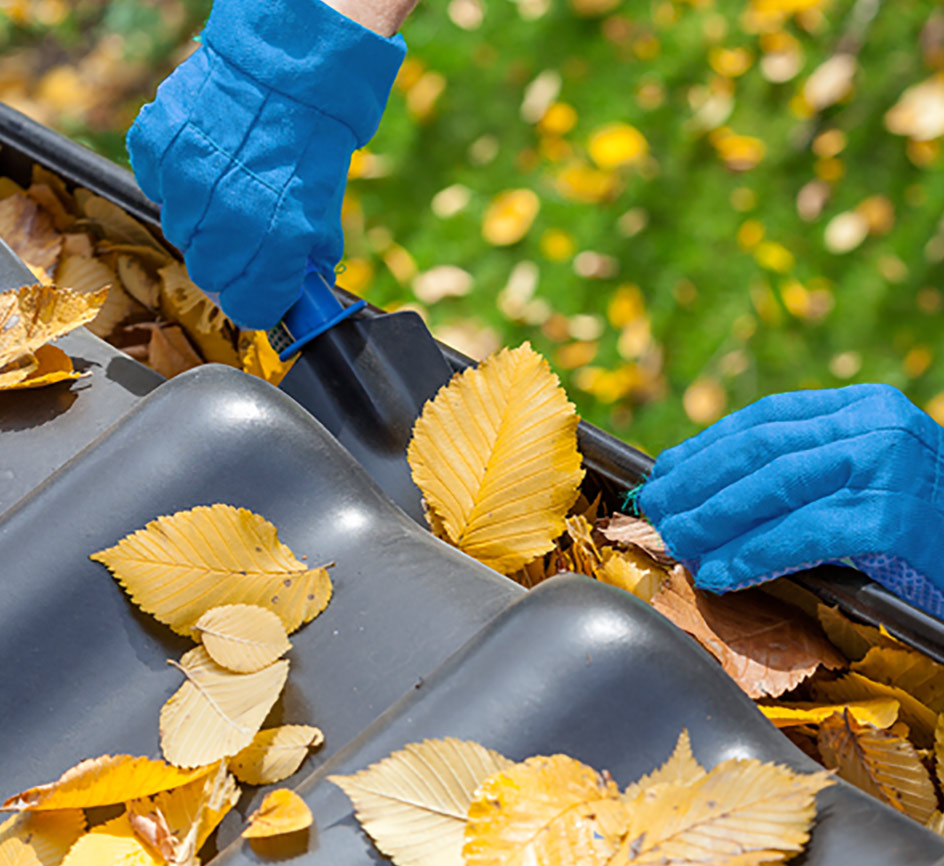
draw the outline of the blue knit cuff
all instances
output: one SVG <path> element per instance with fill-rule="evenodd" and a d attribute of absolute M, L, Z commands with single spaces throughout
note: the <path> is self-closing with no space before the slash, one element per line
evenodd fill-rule
<path fill-rule="evenodd" d="M 372 137 L 380 122 L 392 85 L 406 52 L 406 43 L 400 35 L 386 38 L 362 26 L 318 0 L 216 0 L 203 34 L 204 42 L 230 63 L 265 86 L 335 118 L 351 129 L 360 148 Z"/>

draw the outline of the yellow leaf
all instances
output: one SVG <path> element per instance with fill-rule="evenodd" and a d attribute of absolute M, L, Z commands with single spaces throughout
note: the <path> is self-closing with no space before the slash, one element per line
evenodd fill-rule
<path fill-rule="evenodd" d="M 181 325 L 207 362 L 220 363 L 239 368 L 241 364 L 236 345 L 236 330 L 234 325 L 216 305 L 190 280 L 184 265 L 176 260 L 157 270 L 161 280 L 161 291 L 159 301 L 160 312 L 168 319 Z"/>
<path fill-rule="evenodd" d="M 55 272 L 55 282 L 65 288 L 84 294 L 105 290 L 107 294 L 105 302 L 94 319 L 88 324 L 88 328 L 96 335 L 104 339 L 114 332 L 116 328 L 133 314 L 142 310 L 135 300 L 128 295 L 119 284 L 115 272 L 98 259 L 74 255 L 65 255 L 60 259 Z"/>
<path fill-rule="evenodd" d="M 141 327 L 148 327 L 152 333 L 148 344 L 147 365 L 166 378 L 171 378 L 203 364 L 203 360 L 196 352 L 180 326 L 171 324 L 147 323 Z"/>
<path fill-rule="evenodd" d="M 331 582 L 325 568 L 307 569 L 278 538 L 275 526 L 251 511 L 217 503 L 157 518 L 113 547 L 90 556 L 108 567 L 138 606 L 180 634 L 190 636 L 195 622 L 209 609 L 227 604 L 255 604 L 279 614 L 289 633 L 318 615 L 331 599 Z"/>
<path fill-rule="evenodd" d="M 39 365 L 38 358 L 33 354 L 24 354 L 0 369 L 0 389 L 8 390 L 17 386 L 38 369 Z"/>
<path fill-rule="evenodd" d="M 278 615 L 265 608 L 256 605 L 234 604 L 213 608 L 201 616 L 194 627 L 209 655 L 216 663 L 229 670 L 241 673 L 252 673 L 268 666 L 291 648 L 282 622 Z"/>
<path fill-rule="evenodd" d="M 482 233 L 485 240 L 494 246 L 504 246 L 513 244 L 521 240 L 530 229 L 540 209 L 540 199 L 531 189 L 522 189 L 504 191 L 494 198 L 483 218 Z"/>
<path fill-rule="evenodd" d="M 861 660 L 872 647 L 894 647 L 898 645 L 894 639 L 883 635 L 880 630 L 872 626 L 854 622 L 841 613 L 838 608 L 819 604 L 816 613 L 822 627 L 830 641 L 841 650 L 846 657 L 853 661 Z"/>
<path fill-rule="evenodd" d="M 32 788 L 10 798 L 0 807 L 4 810 L 53 810 L 87 808 L 120 803 L 175 788 L 201 778 L 215 768 L 199 767 L 193 770 L 184 770 L 168 765 L 164 761 L 126 755 L 106 756 L 83 761 L 63 774 L 57 781 Z"/>
<path fill-rule="evenodd" d="M 322 732 L 316 727 L 300 725 L 284 725 L 279 727 L 262 730 L 257 733 L 250 744 L 231 758 L 229 762 L 230 768 L 239 780 L 247 784 L 261 785 L 279 782 L 293 775 L 299 768 L 310 750 L 321 745 L 324 739 Z"/>
<path fill-rule="evenodd" d="M 142 842 L 133 830 L 128 811 L 115 818 L 95 827 L 74 844 L 60 866 L 123 866 L 167 866 L 166 860 Z"/>
<path fill-rule="evenodd" d="M 93 319 L 105 301 L 107 292 L 101 291 L 85 295 L 37 284 L 0 293 L 0 374 L 12 363 L 25 355 L 31 354 L 48 342 L 58 338 Z"/>
<path fill-rule="evenodd" d="M 158 852 L 170 865 L 192 866 L 196 854 L 229 811 L 234 807 L 239 798 L 239 789 L 222 761 L 215 772 L 187 785 L 159 794 L 152 798 L 137 800 L 128 804 L 128 817 L 135 834 L 153 850 Z"/>
<path fill-rule="evenodd" d="M 143 264 L 140 259 L 128 254 L 120 254 L 117 259 L 118 276 L 127 293 L 146 308 L 152 311 L 158 309 L 161 288 L 161 284 Z"/>
<path fill-rule="evenodd" d="M 944 787 L 944 712 L 938 716 L 935 732 L 934 752 L 936 772 L 939 783 Z"/>
<path fill-rule="evenodd" d="M 571 566 L 572 571 L 592 577 L 602 563 L 600 552 L 592 536 L 592 527 L 587 519 L 582 515 L 577 514 L 572 517 L 565 518 L 565 526 L 572 543 L 567 553 Z"/>
<path fill-rule="evenodd" d="M 364 770 L 349 776 L 329 776 L 329 780 L 341 787 L 354 804 L 356 817 L 381 851 L 395 860 L 398 866 L 462 866 L 463 836 L 473 795 L 480 784 L 512 763 L 501 755 L 474 742 L 448 738 L 411 744 Z"/>
<path fill-rule="evenodd" d="M 643 553 L 633 550 L 618 550 L 611 547 L 603 548 L 601 565 L 593 575 L 600 581 L 621 588 L 648 602 L 658 593 L 667 574 L 665 570 Z"/>
<path fill-rule="evenodd" d="M 36 360 L 37 366 L 28 373 L 25 378 L 10 384 L 4 384 L 0 375 L 0 390 L 28 389 L 42 387 L 62 381 L 82 378 L 85 374 L 76 372 L 68 355 L 56 346 L 46 345 L 38 348 L 33 356 L 26 356 Z"/>
<path fill-rule="evenodd" d="M 563 531 L 565 515 L 576 498 L 584 474 L 576 442 L 577 414 L 545 361 L 526 343 L 514 350 L 505 349 L 452 379 L 425 407 L 415 426 L 408 452 L 413 477 L 431 509 L 441 518 L 450 541 L 463 551 L 507 575 L 553 547 L 553 540 Z"/>
<path fill-rule="evenodd" d="M 679 866 L 683 864 L 736 862 L 744 866 L 779 860 L 802 849 L 809 837 L 809 829 L 815 814 L 815 794 L 832 783 L 827 772 L 798 774 L 783 766 L 751 760 L 732 759 L 720 763 L 711 772 L 694 782 L 666 784 L 642 792 L 628 809 L 631 821 L 620 850 L 625 862 L 648 866 Z"/>
<path fill-rule="evenodd" d="M 64 810 L 54 812 L 19 814 L 0 824 L 0 866 L 58 866 L 68 851 L 85 830 L 85 816 L 81 810 Z"/>
<path fill-rule="evenodd" d="M 54 228 L 51 217 L 25 193 L 16 193 L 0 200 L 0 236 L 13 251 L 28 264 L 48 271 L 55 265 L 61 249 L 62 237 Z"/>
<path fill-rule="evenodd" d="M 887 697 L 881 697 L 837 704 L 821 704 L 797 702 L 767 705 L 758 704 L 758 709 L 775 725 L 780 728 L 804 725 L 817 725 L 829 718 L 834 714 L 846 711 L 859 723 L 873 725 L 878 728 L 888 728 L 897 720 L 900 705 L 897 700 Z"/>
<path fill-rule="evenodd" d="M 840 777 L 866 792 L 923 823 L 929 819 L 937 807 L 937 797 L 930 775 L 910 742 L 887 731 L 880 730 L 870 725 L 861 725 L 846 711 L 841 714 L 836 714 L 822 723 L 819 730 L 818 744 L 825 766 L 837 769 Z"/>
<path fill-rule="evenodd" d="M 597 130 L 591 137 L 588 143 L 588 152 L 591 158 L 601 169 L 608 170 L 623 165 L 637 162 L 647 155 L 648 149 L 645 137 L 633 126 L 621 122 L 608 125 Z"/>
<path fill-rule="evenodd" d="M 478 789 L 469 808 L 463 855 L 466 866 L 520 866 L 537 863 L 558 866 L 590 866 L 606 864 L 616 852 L 631 818 L 614 782 L 606 780 L 591 768 L 565 755 L 534 757 L 490 776 Z"/>
<path fill-rule="evenodd" d="M 893 648 L 883 647 L 871 648 L 863 659 L 851 665 L 851 669 L 869 678 L 904 690 L 936 713 L 944 713 L 944 667 L 918 652 L 904 647 Z"/>
<path fill-rule="evenodd" d="M 300 831 L 310 826 L 313 819 L 310 809 L 298 794 L 288 789 L 276 789 L 267 795 L 258 809 L 249 816 L 249 824 L 241 835 L 246 838 L 265 838 Z"/>
<path fill-rule="evenodd" d="M 940 835 L 944 836 L 944 812 L 939 811 L 935 811 L 925 824 L 927 828 Z"/>
<path fill-rule="evenodd" d="M 683 730 L 670 757 L 661 767 L 642 777 L 638 781 L 627 787 L 623 794 L 624 803 L 629 804 L 647 789 L 653 789 L 656 785 L 671 784 L 680 784 L 687 785 L 695 783 L 705 776 L 706 772 L 693 756 L 688 731 Z"/>
<path fill-rule="evenodd" d="M 275 351 L 271 346 L 264 331 L 242 331 L 239 336 L 238 347 L 240 360 L 243 372 L 260 378 L 276 386 L 280 384 L 282 380 L 299 356 L 294 354 L 288 361 L 282 362 Z"/>
<path fill-rule="evenodd" d="M 219 666 L 210 657 L 203 646 L 199 646 L 186 653 L 179 663 L 172 662 L 188 679 L 162 708 L 160 716 L 161 747 L 167 760 L 176 766 L 192 767 L 209 763 L 236 754 L 250 743 L 278 698 L 286 681 L 289 664 L 287 660 L 277 661 L 262 670 L 249 674 L 235 673 Z"/>
<path fill-rule="evenodd" d="M 849 672 L 834 681 L 821 680 L 812 682 L 812 694 L 816 701 L 844 702 L 880 697 L 894 698 L 900 703 L 899 717 L 912 730 L 914 744 L 920 748 L 929 747 L 933 740 L 935 727 L 937 720 L 936 714 L 910 694 L 902 689 L 872 680 L 856 672 Z"/>

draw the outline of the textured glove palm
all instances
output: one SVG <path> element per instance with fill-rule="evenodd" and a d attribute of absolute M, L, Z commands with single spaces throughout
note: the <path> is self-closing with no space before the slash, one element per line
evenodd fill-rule
<path fill-rule="evenodd" d="M 944 495 L 942 473 L 942 428 L 892 386 L 864 385 L 828 391 L 804 391 L 770 396 L 718 422 L 697 436 L 662 454 L 639 497 L 639 505 L 659 530 L 670 550 L 692 569 L 698 585 L 719 592 L 749 585 L 829 560 L 854 565 L 907 600 L 944 618 Z"/>
<path fill-rule="evenodd" d="M 217 0 L 203 35 L 203 45 L 160 85 L 155 101 L 143 108 L 126 141 L 134 170 L 144 193 L 162 206 L 162 226 L 166 237 L 183 252 L 191 276 L 206 293 L 219 296 L 219 304 L 237 324 L 251 328 L 271 328 L 298 297 L 308 255 L 322 273 L 330 276 L 343 251 L 340 211 L 351 152 L 366 143 L 375 132 L 406 47 L 401 37 L 382 38 L 316 0 Z"/>

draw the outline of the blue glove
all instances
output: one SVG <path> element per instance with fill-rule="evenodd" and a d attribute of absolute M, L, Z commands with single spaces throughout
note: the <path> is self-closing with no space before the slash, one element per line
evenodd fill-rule
<path fill-rule="evenodd" d="M 218 294 L 221 308 L 240 326 L 262 330 L 273 326 L 298 297 L 309 255 L 330 282 L 343 250 L 340 210 L 351 154 L 374 135 L 406 48 L 401 36 L 385 39 L 316 0 L 216 0 L 202 38 L 203 46 L 160 85 L 155 101 L 144 107 L 128 135 L 127 144 L 136 177 L 147 197 L 162 205 L 162 227 L 167 238 L 183 252 L 190 275 L 208 295 Z"/>
<path fill-rule="evenodd" d="M 942 437 L 944 430 L 896 389 L 885 385 L 860 385 L 836 390 L 804 391 L 770 396 L 725 418 L 693 438 L 661 454 L 637 502 L 661 534 L 670 551 L 691 569 L 699 586 L 719 592 L 751 585 L 823 562 L 851 564 L 915 605 L 944 619 L 944 491 Z"/>

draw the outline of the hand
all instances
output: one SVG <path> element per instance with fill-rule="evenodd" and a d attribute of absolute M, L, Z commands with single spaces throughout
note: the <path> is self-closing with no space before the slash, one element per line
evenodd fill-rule
<path fill-rule="evenodd" d="M 406 48 L 401 37 L 385 38 L 357 24 L 317 0 L 217 0 L 203 35 L 203 46 L 160 85 L 155 102 L 144 107 L 127 137 L 131 162 L 144 193 L 162 206 L 162 227 L 167 238 L 183 252 L 191 277 L 208 295 L 218 294 L 220 306 L 240 327 L 264 329 L 274 326 L 298 297 L 309 255 L 330 282 L 343 250 L 340 210 L 351 153 L 366 143 L 375 131 Z"/>
<path fill-rule="evenodd" d="M 939 616 L 944 616 L 944 509 L 944 479 L 942 471 L 942 428 L 890 385 L 860 385 L 837 390 L 804 391 L 770 396 L 725 418 L 693 438 L 661 454 L 637 501 L 673 554 L 691 568 L 699 586 L 719 592 L 739 588 L 825 561 L 841 561 L 856 566 L 906 599 Z"/>

